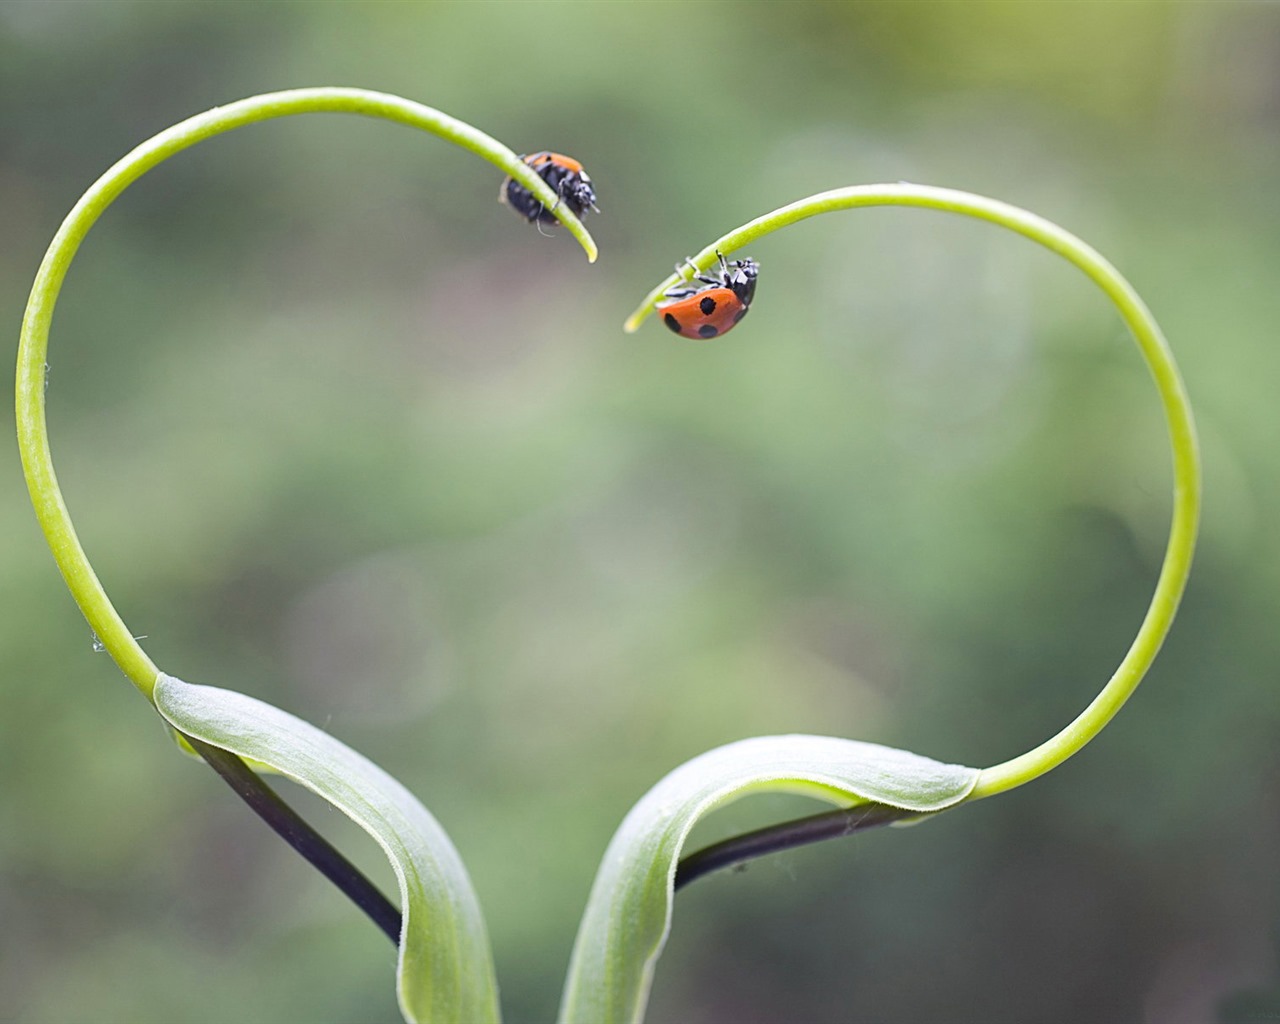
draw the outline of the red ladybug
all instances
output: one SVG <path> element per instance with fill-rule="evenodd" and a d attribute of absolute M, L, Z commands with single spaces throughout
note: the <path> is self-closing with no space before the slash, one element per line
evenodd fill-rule
<path fill-rule="evenodd" d="M 720 263 L 718 272 L 696 275 L 691 281 L 668 290 L 665 294 L 670 301 L 656 306 L 667 328 L 682 336 L 694 339 L 709 339 L 724 334 L 735 326 L 747 313 L 754 296 L 759 268 L 758 262 L 748 258 L 730 262 L 717 250 Z M 700 287 L 692 282 L 702 282 Z"/>
<path fill-rule="evenodd" d="M 576 216 L 581 217 L 590 209 L 599 212 L 595 202 L 596 196 L 590 179 L 580 162 L 568 156 L 546 151 L 520 157 L 543 179 Z M 530 191 L 513 178 L 507 177 L 500 188 L 499 201 L 510 206 L 530 222 L 554 223 L 557 219 L 551 209 L 546 208 Z"/>

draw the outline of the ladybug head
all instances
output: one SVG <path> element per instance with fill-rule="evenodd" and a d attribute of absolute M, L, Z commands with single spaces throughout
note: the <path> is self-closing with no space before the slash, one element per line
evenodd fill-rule
<path fill-rule="evenodd" d="M 721 256 L 723 279 L 726 287 L 731 289 L 744 306 L 750 306 L 754 296 L 759 269 L 759 264 L 749 257 L 727 263 Z"/>
<path fill-rule="evenodd" d="M 560 184 L 559 190 L 566 203 L 575 214 L 580 217 L 588 210 L 594 210 L 598 212 L 596 205 L 596 196 L 590 179 L 584 171 L 567 175 Z"/>

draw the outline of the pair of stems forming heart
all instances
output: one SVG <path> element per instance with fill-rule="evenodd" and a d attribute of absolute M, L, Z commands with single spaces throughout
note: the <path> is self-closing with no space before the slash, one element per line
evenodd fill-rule
<path fill-rule="evenodd" d="M 250 123 L 308 112 L 343 112 L 379 118 L 430 132 L 474 152 L 519 182 L 548 207 L 594 261 L 597 251 L 590 234 L 540 177 L 512 151 L 489 136 L 434 109 L 398 97 L 359 89 L 315 88 L 259 96 L 208 111 L 164 131 L 126 155 L 91 186 L 61 225 L 39 269 L 24 318 L 18 361 L 16 401 L 19 440 L 24 470 L 38 519 L 69 588 L 95 634 L 123 672 L 152 703 L 160 673 L 116 612 L 81 547 L 59 488 L 49 448 L 45 413 L 46 353 L 55 302 L 72 259 L 88 230 L 125 188 L 159 163 L 204 139 Z M 998 201 L 952 190 L 901 183 L 836 189 L 784 206 L 716 239 L 692 258 L 688 272 L 670 275 L 649 293 L 624 326 L 634 332 L 670 286 L 714 265 L 718 252 L 728 254 L 794 222 L 832 211 L 887 205 L 925 208 L 972 217 L 1009 229 L 1061 255 L 1087 275 L 1111 299 L 1134 338 L 1159 391 L 1173 453 L 1174 497 L 1170 537 L 1151 605 L 1127 654 L 1097 697 L 1065 729 L 1025 754 L 981 771 L 965 802 L 992 796 L 1029 782 L 1063 762 L 1097 735 L 1130 696 L 1153 661 L 1171 625 L 1189 573 L 1199 518 L 1201 472 L 1193 420 L 1186 393 L 1167 343 L 1147 307 L 1115 268 L 1088 245 L 1043 218 Z M 400 913 L 358 870 L 300 818 L 240 758 L 215 746 L 191 740 L 190 745 L 282 836 L 358 905 L 396 942 L 400 931 Z M 677 888 L 712 870 L 763 854 L 899 820 L 911 813 L 872 803 L 789 822 L 726 841 L 682 859 L 674 877 Z"/>

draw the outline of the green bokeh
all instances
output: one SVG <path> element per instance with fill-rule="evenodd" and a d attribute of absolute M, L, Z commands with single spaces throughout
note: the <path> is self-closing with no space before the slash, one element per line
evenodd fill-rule
<path fill-rule="evenodd" d="M 550 1019 L 595 864 L 629 805 L 672 766 L 715 745 L 759 733 L 819 732 L 902 746 L 950 762 L 994 764 L 1045 739 L 1098 691 L 1136 630 L 1154 582 L 1168 521 L 1169 469 L 1155 389 L 1107 302 L 1060 261 L 1001 231 L 914 211 L 859 211 L 795 227 L 752 252 L 764 269 L 751 319 L 719 344 L 682 343 L 655 324 L 624 337 L 620 321 L 674 262 L 745 219 L 826 187 L 905 178 L 994 195 L 1052 218 L 1101 249 L 1140 290 L 1171 339 L 1197 410 L 1207 469 L 1203 542 L 1181 616 L 1147 683 L 1096 744 L 1043 781 L 915 830 L 871 834 L 754 864 L 681 893 L 650 1021 L 982 1022 L 1199 1021 L 1275 986 L 1280 738 L 1277 417 L 1276 279 L 1280 276 L 1280 9 L 1248 4 L 230 4 L 30 2 L 0 4 L 0 310 L 15 342 L 26 289 L 60 218 L 97 174 L 136 143 L 199 109 L 274 88 L 339 83 L 397 92 L 466 119 L 522 152 L 550 148 L 581 157 L 601 192 L 594 268 L 562 231 L 546 239 L 495 203 L 499 177 L 468 153 L 392 126 L 331 115 L 250 127 L 179 156 L 133 187 L 95 228 L 70 274 L 51 338 L 50 428 L 59 475 L 86 548 L 124 617 L 165 670 L 259 696 L 329 729 L 404 780 L 452 833 L 486 906 L 509 1021 Z M 396 1021 L 390 946 L 166 737 L 156 718 L 91 641 L 42 544 L 12 446 L 0 459 L 0 608 L 0 1021 Z M 300 795 L 297 803 L 384 883 L 380 854 L 336 816 Z M 704 828 L 707 840 L 811 805 L 739 804 Z"/>

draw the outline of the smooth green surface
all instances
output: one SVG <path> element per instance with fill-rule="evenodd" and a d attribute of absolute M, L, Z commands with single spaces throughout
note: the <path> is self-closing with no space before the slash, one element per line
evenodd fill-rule
<path fill-rule="evenodd" d="M 901 750 L 846 739 L 799 735 L 751 738 L 712 750 L 680 766 L 655 785 L 625 818 L 605 853 L 577 936 L 560 1013 L 561 1024 L 636 1024 L 643 1019 L 656 964 L 671 929 L 675 870 L 690 830 L 707 813 L 752 793 L 787 792 L 810 796 L 844 807 L 874 801 L 922 813 L 941 811 L 964 800 L 977 782 L 978 769 L 942 763 Z"/>
<path fill-rule="evenodd" d="M 24 316 L 18 358 L 16 396 L 18 439 L 28 486 L 40 524 L 64 578 L 96 637 L 138 689 L 149 698 L 159 671 L 114 608 L 80 544 L 54 472 L 46 422 L 45 401 L 49 333 L 56 301 L 72 260 L 90 228 L 130 184 L 167 159 L 201 141 L 246 125 L 291 115 L 322 112 L 350 113 L 387 120 L 433 133 L 480 156 L 518 180 L 556 214 L 594 262 L 597 254 L 595 244 L 574 214 L 514 152 L 486 134 L 442 112 L 404 98 L 363 89 L 330 87 L 299 89 L 256 96 L 213 109 L 180 122 L 136 147 L 99 178 L 76 204 L 61 225 L 38 270 Z"/>
<path fill-rule="evenodd" d="M 277 708 L 234 691 L 187 683 L 162 673 L 154 692 L 156 708 L 177 730 L 267 766 L 315 792 L 354 821 L 378 842 L 390 862 L 398 883 L 403 918 L 397 970 L 397 997 L 405 1019 L 416 1024 L 443 1024 L 496 1022 L 500 1015 L 490 947 L 477 897 L 456 849 L 436 820 L 406 788 L 368 759 L 317 728 Z"/>
<path fill-rule="evenodd" d="M 1171 626 L 1189 576 L 1199 523 L 1202 472 L 1194 421 L 1186 390 L 1168 344 L 1149 309 L 1124 277 L 1091 246 L 1045 218 L 995 199 L 956 190 L 904 183 L 856 186 L 827 191 L 790 204 L 748 222 L 706 246 L 691 261 L 701 272 L 713 266 L 721 252 L 726 256 L 779 229 L 824 213 L 881 206 L 917 207 L 963 215 L 999 225 L 1040 244 L 1080 268 L 1112 301 L 1134 338 L 1157 387 L 1164 412 L 1173 461 L 1173 514 L 1163 564 L 1146 616 L 1121 663 L 1092 702 L 1060 732 L 1024 754 L 984 770 L 971 795 L 975 800 L 1009 790 L 1039 777 L 1075 754 L 1097 735 L 1125 703 L 1150 668 Z M 697 273 L 690 268 L 671 275 L 649 293 L 623 327 L 629 332 L 635 332 L 667 289 Z"/>

